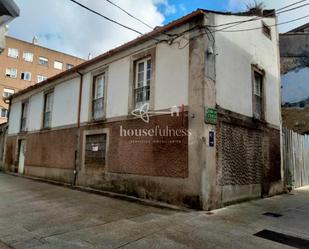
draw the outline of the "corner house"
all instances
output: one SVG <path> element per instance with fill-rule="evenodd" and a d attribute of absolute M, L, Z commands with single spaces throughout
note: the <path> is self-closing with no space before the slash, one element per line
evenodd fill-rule
<path fill-rule="evenodd" d="M 254 12 L 234 14 L 213 12 L 199 9 L 192 13 L 82 64 L 11 96 L 11 105 L 4 166 L 5 170 L 71 184 L 122 193 L 139 197 L 152 199 L 174 204 L 208 210 L 242 200 L 275 194 L 283 190 L 280 157 L 280 83 L 278 37 L 274 12 L 266 10 L 253 22 Z M 238 26 L 219 31 L 224 25 L 232 22 L 244 22 Z"/>

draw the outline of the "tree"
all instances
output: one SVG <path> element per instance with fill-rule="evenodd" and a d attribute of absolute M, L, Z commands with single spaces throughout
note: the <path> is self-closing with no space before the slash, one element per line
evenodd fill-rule
<path fill-rule="evenodd" d="M 253 0 L 253 2 L 246 4 L 246 9 L 247 7 L 248 12 L 255 14 L 259 14 L 263 13 L 263 9 L 266 7 L 264 3 L 265 2 L 258 2 L 257 0 Z"/>

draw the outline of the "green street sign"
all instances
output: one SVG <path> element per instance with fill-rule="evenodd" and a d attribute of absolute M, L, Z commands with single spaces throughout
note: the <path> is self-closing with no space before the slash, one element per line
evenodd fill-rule
<path fill-rule="evenodd" d="M 204 115 L 205 123 L 208 124 L 217 124 L 217 110 L 213 108 L 211 108 L 205 107 Z"/>

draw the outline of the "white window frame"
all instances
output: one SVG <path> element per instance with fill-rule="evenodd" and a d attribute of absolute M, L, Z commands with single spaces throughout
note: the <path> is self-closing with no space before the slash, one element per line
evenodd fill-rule
<path fill-rule="evenodd" d="M 47 67 L 49 66 L 49 62 L 48 58 L 40 56 L 39 59 L 38 64 L 39 62 L 39 66 L 40 65 Z M 40 63 L 43 62 L 45 63 Z"/>
<path fill-rule="evenodd" d="M 44 94 L 43 118 L 43 129 L 46 129 L 51 127 L 52 116 L 53 106 L 54 93 L 53 91 L 49 91 Z M 50 100 L 49 104 L 47 101 L 49 96 Z M 46 121 L 48 117 L 48 122 L 46 122 Z"/>
<path fill-rule="evenodd" d="M 32 76 L 31 73 L 32 72 L 22 72 L 21 75 L 21 79 L 27 81 L 31 81 Z M 29 77 L 26 77 L 27 76 Z"/>
<path fill-rule="evenodd" d="M 252 69 L 252 93 L 253 99 L 252 103 L 253 117 L 256 119 L 260 120 L 264 120 L 265 118 L 265 97 L 264 90 L 265 74 L 263 71 L 253 66 Z M 260 77 L 261 80 L 259 88 L 257 88 L 256 75 L 259 77 Z M 259 108 L 257 107 L 258 103 L 258 101 L 260 105 Z"/>
<path fill-rule="evenodd" d="M 28 62 L 33 62 L 34 54 L 30 52 L 23 52 L 23 59 Z"/>
<path fill-rule="evenodd" d="M 151 91 L 150 93 L 151 88 L 150 87 L 151 83 L 152 71 L 152 58 L 150 57 L 146 57 L 135 62 L 135 72 L 134 93 L 134 98 L 135 108 L 139 108 L 146 103 L 150 103 L 150 97 Z M 139 67 L 140 64 L 143 64 L 143 69 L 142 73 L 143 73 L 142 81 L 140 81 L 139 74 L 140 74 Z M 148 69 L 148 63 L 150 60 L 150 78 L 147 77 Z"/>
<path fill-rule="evenodd" d="M 6 76 L 14 79 L 17 78 L 18 73 L 16 68 L 7 68 L 6 71 Z M 15 73 L 12 73 L 13 72 Z"/>
<path fill-rule="evenodd" d="M 46 80 L 48 77 L 41 75 L 37 75 L 37 83 L 40 83 Z"/>
<path fill-rule="evenodd" d="M 95 120 L 99 120 L 104 118 L 105 114 L 105 97 L 107 76 L 105 71 L 101 73 L 94 76 L 93 79 L 93 85 L 92 104 L 92 119 Z M 99 96 L 98 91 L 98 79 L 102 77 L 103 79 L 102 93 Z M 97 112 L 96 111 L 97 107 L 96 107 L 98 104 L 102 106 L 102 108 L 99 113 Z"/>
<path fill-rule="evenodd" d="M 62 70 L 63 68 L 63 63 L 59 61 L 54 61 L 54 67 L 55 69 Z"/>
<path fill-rule="evenodd" d="M 3 118 L 7 118 L 8 113 L 8 109 L 4 108 L 5 107 L 0 107 L 0 117 Z M 5 115 L 2 115 L 3 113 L 4 110 Z"/>
<path fill-rule="evenodd" d="M 8 55 L 9 57 L 17 59 L 19 56 L 19 50 L 15 48 L 8 48 Z"/>
<path fill-rule="evenodd" d="M 3 97 L 7 98 L 8 97 L 14 94 L 16 92 L 12 89 L 4 88 L 3 91 Z"/>

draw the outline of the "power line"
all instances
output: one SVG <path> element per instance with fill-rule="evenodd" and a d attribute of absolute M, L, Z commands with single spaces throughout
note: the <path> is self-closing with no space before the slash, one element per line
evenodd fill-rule
<path fill-rule="evenodd" d="M 143 35 L 143 33 L 137 30 L 125 25 L 114 20 L 88 7 L 74 0 L 68 0 L 70 1 L 89 11 L 107 20 L 124 28 L 132 31 L 140 35 Z"/>
<path fill-rule="evenodd" d="M 125 13 L 134 19 L 138 21 L 149 28 L 153 30 L 154 28 L 142 20 L 136 17 L 132 14 L 127 11 L 118 5 L 113 2 L 109 0 L 106 0 L 107 2 L 121 10 L 121 11 Z"/>
<path fill-rule="evenodd" d="M 213 26 L 208 26 L 214 28 L 229 25 L 231 26 L 229 26 L 221 29 L 216 31 L 221 31 L 235 26 L 239 25 L 243 23 L 259 20 L 266 17 L 274 15 L 272 14 L 274 13 L 270 13 L 262 17 L 255 17 L 247 20 L 241 21 L 239 21 L 227 23 L 222 24 Z M 303 5 L 292 8 L 293 9 L 283 10 L 285 9 L 300 3 L 308 1 L 309 0 L 302 0 L 295 3 L 291 4 L 282 7 L 276 10 L 280 12 L 275 13 L 278 14 L 279 14 L 294 10 L 300 8 L 305 7 L 303 6 L 309 5 L 308 3 Z M 229 24 L 233 24 L 235 25 L 231 25 Z"/>
<path fill-rule="evenodd" d="M 217 30 L 213 32 L 239 32 L 248 31 L 261 29 L 264 27 L 259 27 L 255 28 L 244 29 L 236 30 Z M 308 17 L 309 17 L 309 15 L 304 16 L 299 18 L 294 19 L 284 22 L 278 23 L 273 25 L 269 25 L 269 27 L 273 27 L 281 25 L 290 23 L 300 20 L 304 19 Z"/>

